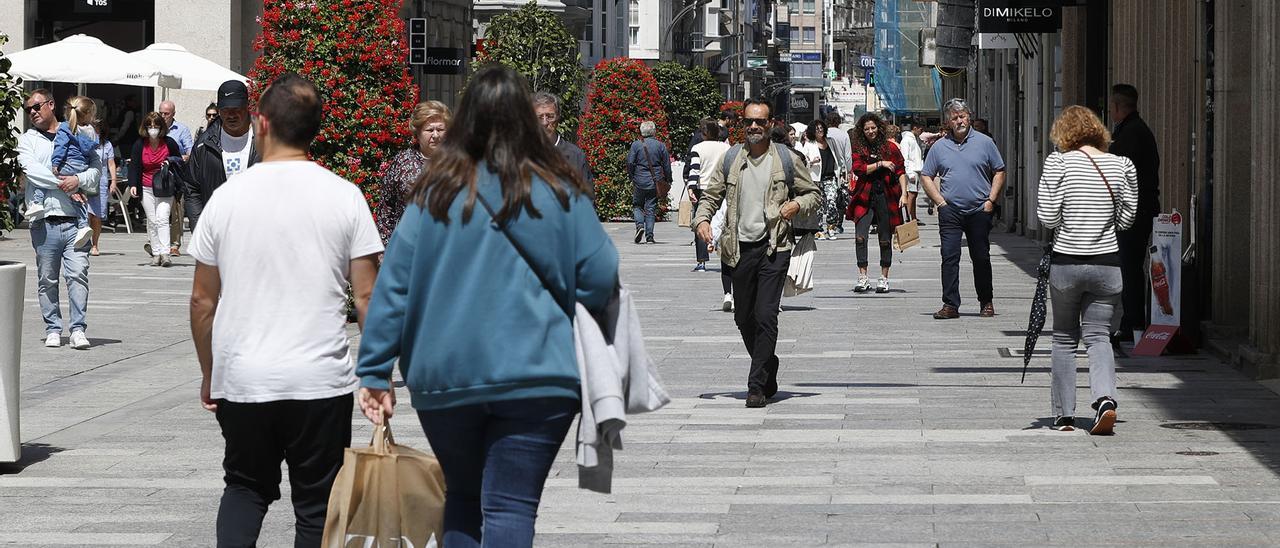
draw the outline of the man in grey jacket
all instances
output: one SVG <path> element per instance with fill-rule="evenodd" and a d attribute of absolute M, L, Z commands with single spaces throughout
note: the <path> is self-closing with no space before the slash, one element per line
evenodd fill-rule
<path fill-rule="evenodd" d="M 713 242 L 711 220 L 723 203 L 726 208 L 725 227 L 718 243 L 722 262 L 732 268 L 735 320 L 751 359 L 746 407 L 762 408 L 777 391 L 778 358 L 775 352 L 778 334 L 778 312 L 792 248 L 791 219 L 801 212 L 812 213 L 820 207 L 821 195 L 801 157 L 787 147 L 771 143 L 767 136 L 771 127 L 771 106 L 766 100 L 747 100 L 742 121 L 748 143 L 744 150 L 737 147 L 730 149 L 721 165 L 703 168 L 714 170 L 703 191 L 693 222 L 699 240 Z M 717 244 L 708 244 L 709 250 L 714 250 Z"/>
<path fill-rule="evenodd" d="M 633 199 L 633 213 L 636 225 L 635 243 L 640 245 L 642 238 L 649 243 L 656 243 L 653 234 L 659 197 L 658 189 L 661 183 L 669 184 L 672 180 L 672 174 L 670 166 L 670 156 L 666 145 L 656 139 L 656 124 L 651 121 L 645 121 L 640 124 L 641 139 L 632 143 L 627 158 L 626 166 L 628 175 L 634 186 Z"/>

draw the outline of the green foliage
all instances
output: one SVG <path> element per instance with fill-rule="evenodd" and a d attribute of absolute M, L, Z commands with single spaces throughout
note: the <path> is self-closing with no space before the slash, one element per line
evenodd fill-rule
<path fill-rule="evenodd" d="M 558 16 L 538 6 L 536 1 L 532 0 L 521 8 L 493 17 L 486 30 L 484 44 L 473 65 L 473 74 L 488 63 L 495 62 L 511 67 L 529 80 L 533 91 L 545 91 L 557 96 L 561 102 L 561 120 L 559 128 L 562 133 L 573 134 L 577 127 L 586 76 L 582 68 L 578 41 L 568 30 Z"/>
<path fill-rule="evenodd" d="M 632 143 L 639 138 L 639 126 L 642 121 L 653 121 L 657 126 L 656 139 L 669 144 L 667 119 L 653 74 L 643 62 L 627 58 L 604 59 L 597 64 L 588 97 L 589 109 L 582 117 L 582 135 L 579 143 L 586 154 L 595 177 L 596 203 L 597 213 L 602 220 L 629 218 L 631 214 L 632 184 L 626 172 L 626 157 Z"/>
<path fill-rule="evenodd" d="M 723 98 L 716 80 L 706 68 L 701 66 L 690 68 L 675 62 L 662 62 L 654 67 L 653 72 L 670 125 L 672 153 L 682 157 L 688 150 L 690 145 L 689 140 L 702 118 L 715 115 L 723 102 Z"/>
<path fill-rule="evenodd" d="M 21 79 L 9 75 L 12 62 L 0 51 L 0 232 L 14 229 L 14 220 L 10 216 L 8 198 L 18 190 L 18 181 L 22 173 L 17 157 L 17 118 L 25 113 L 22 107 L 24 101 L 21 85 Z M 0 33 L 0 47 L 9 40 L 7 35 Z"/>

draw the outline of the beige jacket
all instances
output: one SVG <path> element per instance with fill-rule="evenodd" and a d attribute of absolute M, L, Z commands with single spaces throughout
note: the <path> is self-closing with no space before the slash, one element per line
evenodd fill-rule
<path fill-rule="evenodd" d="M 775 146 L 771 144 L 767 153 L 773 156 L 771 182 L 765 196 L 755 199 L 764 199 L 766 223 L 768 228 L 769 254 L 792 249 L 791 223 L 780 216 L 780 211 L 785 202 L 793 199 L 801 208 L 797 215 L 815 212 L 820 207 L 822 194 L 812 180 L 806 159 L 784 147 Z M 720 163 L 702 168 L 713 171 L 703 190 L 691 225 L 696 228 L 703 222 L 709 222 L 723 203 L 727 209 L 725 229 L 718 240 L 717 247 L 723 263 L 736 267 L 739 258 L 738 225 L 739 182 L 748 157 L 748 150 L 744 147 L 731 164 L 727 181 Z M 778 156 L 780 149 L 792 155 L 794 170 L 793 178 L 794 197 L 788 187 L 782 160 Z"/>

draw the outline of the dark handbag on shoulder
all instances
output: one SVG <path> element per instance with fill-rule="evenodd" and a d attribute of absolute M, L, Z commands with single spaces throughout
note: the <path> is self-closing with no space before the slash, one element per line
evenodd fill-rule
<path fill-rule="evenodd" d="M 166 160 L 152 177 L 152 189 L 154 197 L 163 198 L 173 197 L 180 193 L 180 189 L 181 181 L 178 174 L 176 166 L 170 161 Z"/>
<path fill-rule="evenodd" d="M 655 183 L 655 185 L 659 199 L 668 196 L 671 186 L 671 182 L 662 177 L 661 171 L 655 173 L 647 147 L 647 143 L 642 138 L 641 143 L 644 151 L 646 167 Z"/>

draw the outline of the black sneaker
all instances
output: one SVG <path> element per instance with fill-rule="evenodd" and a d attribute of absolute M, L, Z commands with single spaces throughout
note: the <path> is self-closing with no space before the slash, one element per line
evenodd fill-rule
<path fill-rule="evenodd" d="M 1052 426 L 1052 430 L 1063 431 L 1074 431 L 1074 417 L 1070 416 L 1061 416 L 1056 418 Z"/>
<path fill-rule="evenodd" d="M 753 393 L 748 394 L 745 405 L 748 408 L 762 408 L 766 406 L 766 399 L 764 395 L 760 393 Z"/>
<path fill-rule="evenodd" d="M 644 228 L 637 228 L 635 234 L 634 243 L 639 244 L 642 242 L 644 235 Z"/>
<path fill-rule="evenodd" d="M 1110 398 L 1104 398 L 1096 402 L 1097 413 L 1095 417 L 1095 422 L 1093 426 L 1090 430 L 1090 434 L 1095 435 L 1112 435 L 1117 416 L 1116 410 L 1117 406 L 1116 402 Z"/>
<path fill-rule="evenodd" d="M 646 243 L 651 244 L 655 244 L 657 243 L 654 238 L 653 236 L 649 236 L 645 238 Z"/>

